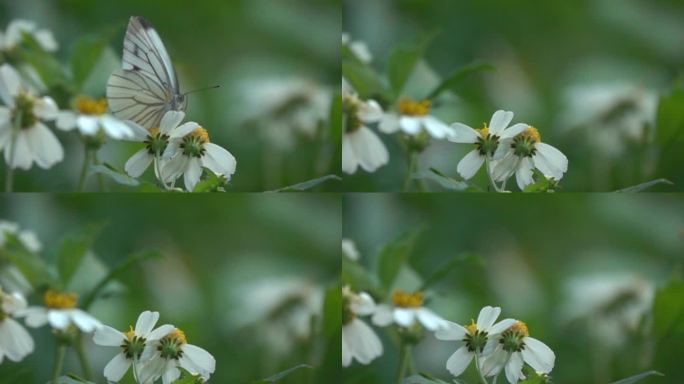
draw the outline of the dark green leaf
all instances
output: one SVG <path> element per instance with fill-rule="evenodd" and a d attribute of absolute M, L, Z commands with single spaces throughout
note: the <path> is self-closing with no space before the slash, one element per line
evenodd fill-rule
<path fill-rule="evenodd" d="M 473 264 L 482 263 L 482 258 L 476 254 L 466 253 L 454 257 L 436 270 L 433 274 L 426 279 L 419 290 L 423 291 L 447 276 L 450 272 L 456 268 L 462 267 L 467 264 Z"/>
<path fill-rule="evenodd" d="M 61 243 L 57 255 L 57 268 L 60 279 L 66 289 L 76 271 L 80 265 L 83 259 L 91 248 L 95 240 L 100 233 L 104 226 L 103 224 L 97 224 L 89 227 L 84 231 L 70 235 L 64 238 Z"/>
<path fill-rule="evenodd" d="M 654 376 L 664 376 L 662 373 L 652 370 L 631 377 L 614 382 L 610 383 L 611 384 L 630 384 L 638 382 L 647 377 Z"/>
<path fill-rule="evenodd" d="M 263 384 L 276 383 L 294 372 L 301 369 L 313 369 L 310 365 L 305 364 L 301 364 L 281 372 L 264 379 L 258 380 L 253 382 L 253 384 Z"/>
<path fill-rule="evenodd" d="M 673 185 L 675 184 L 670 181 L 664 178 L 660 178 L 633 186 L 614 191 L 618 193 L 634 193 L 641 192 L 654 186 L 660 184 L 664 184 Z"/>
<path fill-rule="evenodd" d="M 174 384 L 200 384 L 205 383 L 203 379 L 200 375 L 196 374 L 194 375 L 185 369 L 181 367 L 178 368 L 181 370 L 181 374 L 180 378 L 175 381 L 174 380 Z"/>
<path fill-rule="evenodd" d="M 82 38 L 75 43 L 71 59 L 71 69 L 74 82 L 77 89 L 81 89 L 83 85 L 90 75 L 107 46 L 106 40 L 96 37 L 88 36 Z"/>
<path fill-rule="evenodd" d="M 72 374 L 67 374 L 69 375 L 59 377 L 58 381 L 57 379 L 57 384 L 94 384 L 96 383 L 81 378 L 77 376 Z M 53 381 L 49 381 L 48 384 L 53 383 Z"/>
<path fill-rule="evenodd" d="M 529 185 L 525 188 L 523 192 L 528 193 L 539 193 L 554 192 L 558 187 L 558 182 L 552 178 L 548 178 L 538 170 L 536 169 L 533 170 L 535 182 Z"/>
<path fill-rule="evenodd" d="M 52 55 L 42 51 L 33 50 L 35 51 L 22 51 L 20 54 L 22 60 L 30 64 L 34 68 L 35 68 L 43 82 L 49 87 L 67 84 L 68 82 L 65 72 L 60 62 Z"/>
<path fill-rule="evenodd" d="M 84 309 L 88 309 L 99 295 L 102 289 L 106 288 L 106 285 L 120 276 L 131 268 L 144 261 L 154 258 L 159 258 L 163 255 L 158 251 L 144 251 L 130 255 L 119 264 L 110 270 L 110 271 L 88 294 L 84 297 L 82 306 Z"/>
<path fill-rule="evenodd" d="M 430 170 L 419 171 L 413 174 L 411 178 L 419 180 L 423 179 L 432 181 L 449 190 L 458 191 L 477 191 L 478 189 L 470 185 L 466 182 L 454 179 L 437 170 L 433 168 L 428 169 Z"/>
<path fill-rule="evenodd" d="M 5 233 L 6 241 L 5 246 L 0 249 L 0 256 L 7 259 L 18 268 L 35 290 L 43 285 L 55 285 L 56 281 L 47 264 L 40 256 L 32 252 L 26 248 L 18 237 L 11 233 Z"/>
<path fill-rule="evenodd" d="M 437 34 L 433 32 L 425 35 L 418 39 L 415 43 L 397 46 L 390 55 L 388 63 L 388 73 L 390 84 L 395 95 L 400 95 L 406 82 L 413 71 L 414 68 L 423 57 L 428 47 Z"/>
<path fill-rule="evenodd" d="M 429 94 L 428 98 L 430 99 L 434 98 L 443 92 L 448 90 L 455 93 L 459 84 L 470 75 L 483 71 L 491 71 L 496 70 L 494 66 L 488 63 L 474 62 L 458 69 L 448 76 Z"/>
<path fill-rule="evenodd" d="M 339 144 L 342 140 L 343 128 L 342 103 L 342 98 L 341 93 L 337 92 L 333 96 L 331 103 L 330 112 L 330 129 L 332 137 L 334 142 Z"/>
<path fill-rule="evenodd" d="M 365 99 L 380 96 L 387 98 L 389 96 L 385 86 L 380 77 L 373 69 L 369 67 L 356 62 L 348 61 L 343 61 L 342 66 L 343 77 L 349 82 L 361 98 Z"/>
<path fill-rule="evenodd" d="M 224 188 L 228 181 L 226 177 L 220 174 L 217 174 L 210 170 L 206 170 L 205 174 L 205 178 L 198 183 L 193 191 L 197 193 L 208 192 L 217 192 L 224 191 L 223 187 Z"/>
<path fill-rule="evenodd" d="M 327 289 L 325 297 L 323 312 L 323 333 L 327 338 L 331 338 L 338 334 L 342 326 L 342 301 L 341 288 L 339 285 L 335 285 Z"/>
<path fill-rule="evenodd" d="M 330 180 L 340 181 L 342 180 L 339 176 L 330 174 L 332 175 L 327 175 L 300 183 L 285 187 L 275 190 L 271 191 L 267 191 L 268 193 L 279 192 L 296 192 L 305 191 L 313 188 L 321 184 Z"/>
<path fill-rule="evenodd" d="M 661 96 L 658 107 L 656 126 L 656 142 L 663 147 L 668 147 L 672 146 L 676 143 L 684 140 L 684 90 L 676 89 L 669 94 Z"/>
<path fill-rule="evenodd" d="M 430 375 L 425 373 L 420 374 L 413 375 L 404 379 L 403 384 L 436 384 L 434 383 L 441 384 L 449 384 L 442 380 L 435 378 Z"/>
<path fill-rule="evenodd" d="M 386 245 L 382 249 L 378 259 L 378 275 L 382 285 L 385 290 L 389 290 L 392 286 L 397 275 L 403 265 L 407 262 L 421 231 L 413 231 Z"/>
<path fill-rule="evenodd" d="M 349 285 L 354 291 L 370 291 L 377 292 L 378 285 L 377 280 L 374 275 L 373 275 L 361 265 L 345 258 L 342 258 L 342 280 L 345 285 Z"/>
<path fill-rule="evenodd" d="M 654 314 L 654 332 L 658 339 L 662 339 L 667 337 L 674 333 L 684 333 L 684 281 L 676 279 L 671 281 L 665 286 L 657 291 L 654 303 L 653 316 Z"/>
<path fill-rule="evenodd" d="M 140 182 L 136 179 L 118 170 L 114 167 L 110 165 L 105 163 L 105 164 L 96 165 L 92 165 L 88 168 L 91 174 L 101 174 L 107 176 L 111 179 L 117 183 L 122 185 L 135 187 L 140 185 Z"/>

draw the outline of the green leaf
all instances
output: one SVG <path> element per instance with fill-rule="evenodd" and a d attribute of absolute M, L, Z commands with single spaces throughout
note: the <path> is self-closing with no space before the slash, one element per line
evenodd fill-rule
<path fill-rule="evenodd" d="M 335 285 L 327 289 L 325 296 L 323 312 L 323 332 L 325 336 L 329 338 L 333 337 L 338 333 L 342 326 L 342 318 L 341 314 L 342 302 L 341 288 L 339 285 Z"/>
<path fill-rule="evenodd" d="M 481 257 L 475 254 L 465 253 L 466 254 L 461 254 L 454 257 L 441 266 L 430 276 L 425 280 L 419 290 L 423 291 L 448 275 L 454 269 L 463 267 L 464 264 L 481 264 L 483 261 Z"/>
<path fill-rule="evenodd" d="M 418 171 L 412 175 L 412 178 L 418 180 L 422 179 L 431 181 L 437 183 L 444 188 L 449 190 L 456 191 L 478 191 L 480 190 L 470 185 L 467 182 L 454 179 L 446 175 L 440 171 L 434 168 L 430 168 L 429 170 Z"/>
<path fill-rule="evenodd" d="M 46 86 L 51 87 L 68 84 L 69 83 L 65 72 L 60 62 L 52 55 L 42 51 L 34 50 L 24 50 L 20 52 L 21 60 L 30 64 L 38 73 Z"/>
<path fill-rule="evenodd" d="M 201 375 L 197 374 L 193 374 L 181 367 L 179 367 L 181 374 L 180 378 L 175 381 L 174 380 L 174 384 L 201 384 L 205 382 Z"/>
<path fill-rule="evenodd" d="M 434 383 L 441 384 L 449 384 L 442 380 L 435 378 L 430 375 L 426 373 L 415 374 L 404 379 L 403 384 L 436 384 Z"/>
<path fill-rule="evenodd" d="M 95 384 L 95 383 L 84 379 L 79 377 L 79 376 L 72 374 L 68 374 L 65 376 L 58 377 L 57 384 Z M 47 383 L 51 383 L 54 381 L 50 381 Z"/>
<path fill-rule="evenodd" d="M 162 254 L 158 251 L 142 251 L 131 255 L 126 258 L 119 264 L 110 270 L 110 271 L 88 294 L 84 297 L 82 306 L 84 309 L 88 309 L 99 295 L 101 291 L 105 288 L 107 284 L 114 280 L 126 272 L 131 268 L 146 260 L 157 258 L 161 258 Z"/>
<path fill-rule="evenodd" d="M 428 47 L 438 33 L 432 32 L 421 37 L 413 44 L 400 45 L 394 49 L 390 55 L 388 63 L 388 73 L 390 84 L 395 95 L 400 95 L 406 82 L 412 73 L 414 68 L 424 55 Z"/>
<path fill-rule="evenodd" d="M 343 127 L 342 96 L 340 92 L 336 92 L 333 96 L 331 101 L 330 114 L 330 131 L 334 142 L 339 144 L 342 141 Z"/>
<path fill-rule="evenodd" d="M 140 183 L 137 179 L 130 176 L 118 170 L 114 167 L 106 163 L 97 165 L 92 165 L 88 168 L 91 174 L 101 174 L 107 176 L 115 182 L 121 185 L 136 187 L 140 185 Z"/>
<path fill-rule="evenodd" d="M 611 384 L 630 384 L 638 382 L 647 377 L 654 376 L 664 376 L 663 374 L 657 371 L 653 370 L 651 370 L 631 377 L 614 382 L 610 383 Z"/>
<path fill-rule="evenodd" d="M 488 63 L 478 62 L 473 62 L 458 69 L 448 76 L 429 94 L 428 98 L 431 100 L 443 92 L 449 90 L 453 92 L 457 92 L 457 86 L 470 75 L 484 71 L 491 71 L 496 70 L 494 66 Z"/>
<path fill-rule="evenodd" d="M 553 178 L 548 178 L 542 173 L 539 170 L 535 169 L 533 171 L 535 182 L 529 185 L 525 188 L 523 192 L 528 193 L 541 193 L 554 192 L 558 187 L 558 182 Z"/>
<path fill-rule="evenodd" d="M 676 279 L 671 281 L 665 286 L 659 289 L 656 294 L 653 311 L 654 319 L 654 332 L 658 339 L 664 339 L 675 333 L 684 333 L 684 296 L 684 281 Z"/>
<path fill-rule="evenodd" d="M 53 285 L 57 282 L 54 276 L 51 272 L 48 265 L 43 258 L 27 249 L 22 242 L 15 234 L 5 232 L 5 236 L 6 240 L 4 248 L 0 248 L 0 256 L 8 260 L 15 265 L 35 290 L 44 285 Z"/>
<path fill-rule="evenodd" d="M 377 292 L 378 285 L 377 280 L 374 275 L 373 275 L 361 265 L 343 257 L 342 262 L 342 280 L 345 285 L 349 285 L 355 291 L 370 291 Z"/>
<path fill-rule="evenodd" d="M 313 188 L 323 183 L 332 180 L 339 181 L 343 180 L 339 176 L 330 174 L 314 179 L 275 190 L 271 191 L 267 191 L 267 193 L 282 192 L 296 192 L 305 191 Z"/>
<path fill-rule="evenodd" d="M 380 253 L 378 260 L 378 275 L 382 286 L 385 290 L 389 290 L 392 286 L 396 277 L 404 264 L 408 261 L 410 255 L 414 247 L 421 230 L 417 230 L 408 233 L 396 240 L 384 246 Z"/>
<path fill-rule="evenodd" d="M 670 94 L 661 96 L 659 102 L 657 113 L 656 128 L 656 141 L 662 147 L 671 147 L 676 146 L 676 143 L 684 140 L 684 90 L 678 89 L 674 89 Z"/>
<path fill-rule="evenodd" d="M 80 39 L 75 43 L 72 54 L 71 61 L 71 69 L 75 87 L 80 90 L 88 78 L 106 49 L 107 45 L 107 41 L 101 38 L 91 36 L 87 36 Z"/>
<path fill-rule="evenodd" d="M 356 62 L 348 61 L 343 61 L 342 66 L 342 72 L 344 77 L 352 86 L 362 99 L 373 98 L 379 96 L 390 98 L 387 90 L 379 75 L 371 68 L 365 65 Z"/>
<path fill-rule="evenodd" d="M 628 187 L 614 191 L 614 192 L 619 193 L 634 193 L 641 192 L 659 184 L 664 184 L 673 185 L 675 184 L 670 181 L 664 178 L 660 178 L 643 183 L 633 186 Z"/>
<path fill-rule="evenodd" d="M 67 236 L 62 241 L 59 247 L 57 255 L 57 268 L 59 276 L 64 287 L 66 288 L 80 265 L 83 259 L 91 248 L 95 240 L 102 231 L 104 224 L 97 224 L 89 227 L 84 231 Z"/>
<path fill-rule="evenodd" d="M 197 183 L 193 192 L 197 193 L 210 192 L 221 192 L 225 190 L 223 189 L 228 182 L 227 178 L 221 174 L 217 174 L 210 170 L 206 170 L 204 179 Z"/>
<path fill-rule="evenodd" d="M 312 369 L 313 367 L 309 365 L 305 364 L 301 364 L 281 372 L 264 379 L 258 380 L 253 382 L 253 384 L 263 384 L 276 383 L 294 372 L 301 369 Z"/>

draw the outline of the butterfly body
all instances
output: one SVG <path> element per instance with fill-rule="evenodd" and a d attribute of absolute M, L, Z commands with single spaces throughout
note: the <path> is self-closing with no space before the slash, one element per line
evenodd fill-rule
<path fill-rule="evenodd" d="M 185 111 L 187 104 L 187 97 L 181 93 L 175 69 L 161 39 L 150 23 L 142 17 L 134 16 L 130 18 L 124 41 L 122 64 L 122 69 L 116 71 L 110 76 L 107 86 L 107 97 L 110 109 L 114 115 L 124 120 L 131 120 L 148 129 L 159 126 L 161 119 L 165 113 L 172 110 L 179 111 Z"/>

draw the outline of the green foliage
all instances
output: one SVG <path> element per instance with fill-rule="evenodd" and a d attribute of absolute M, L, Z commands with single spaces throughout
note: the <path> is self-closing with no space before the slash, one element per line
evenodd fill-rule
<path fill-rule="evenodd" d="M 658 291 L 655 298 L 654 309 L 654 331 L 659 341 L 677 334 L 680 337 L 684 336 L 684 299 L 684 281 L 678 279 L 674 279 Z"/>
<path fill-rule="evenodd" d="M 418 180 L 429 180 L 438 184 L 442 187 L 448 190 L 461 192 L 468 191 L 476 192 L 481 190 L 471 185 L 464 181 L 457 180 L 450 177 L 435 168 L 431 168 L 426 171 L 419 171 L 413 174 L 412 178 Z"/>
<path fill-rule="evenodd" d="M 441 280 L 458 268 L 461 268 L 469 264 L 484 264 L 483 259 L 478 255 L 470 253 L 466 253 L 455 256 L 442 265 L 428 277 L 426 279 L 419 290 L 423 291 Z"/>
<path fill-rule="evenodd" d="M 71 70 L 75 89 L 80 90 L 88 79 L 104 52 L 108 45 L 108 41 L 100 37 L 92 36 L 87 36 L 78 40 L 74 45 L 73 52 L 71 58 Z"/>
<path fill-rule="evenodd" d="M 379 285 L 377 277 L 369 272 L 368 270 L 359 264 L 350 260 L 345 257 L 342 260 L 342 281 L 346 284 L 350 285 L 355 291 L 365 291 L 378 292 Z"/>
<path fill-rule="evenodd" d="M 413 375 L 406 378 L 403 382 L 403 384 L 436 384 L 434 383 L 441 384 L 450 384 L 447 382 L 433 377 L 429 374 L 425 373 L 421 373 L 419 374 Z M 453 381 L 456 382 L 461 382 L 459 381 Z"/>
<path fill-rule="evenodd" d="M 262 384 L 277 383 L 289 375 L 298 370 L 303 369 L 311 369 L 312 367 L 306 364 L 302 364 L 295 366 L 279 373 L 273 375 L 267 378 L 259 380 L 253 382 L 253 384 Z"/>
<path fill-rule="evenodd" d="M 309 190 L 322 184 L 329 181 L 340 181 L 342 180 L 339 176 L 330 174 L 332 175 L 327 175 L 314 179 L 306 181 L 285 187 L 272 191 L 267 192 L 300 192 Z"/>
<path fill-rule="evenodd" d="M 104 226 L 102 223 L 96 225 L 92 225 L 84 230 L 67 236 L 63 239 L 58 249 L 57 258 L 57 270 L 63 286 L 68 287 L 75 272 L 76 272 L 87 253 L 92 247 L 94 242 L 101 232 Z"/>
<path fill-rule="evenodd" d="M 360 63 L 354 62 L 342 62 L 342 72 L 344 77 L 353 87 L 356 92 L 364 99 L 371 98 L 382 97 L 388 100 L 392 99 L 383 82 L 378 74 L 370 67 Z"/>
<path fill-rule="evenodd" d="M 494 71 L 495 67 L 491 64 L 479 62 L 473 62 L 455 70 L 453 73 L 444 78 L 438 86 L 429 94 L 428 98 L 432 99 L 438 96 L 445 91 L 451 91 L 455 93 L 460 91 L 459 87 L 463 81 L 471 75 L 485 71 Z"/>
<path fill-rule="evenodd" d="M 205 168 L 205 176 L 195 187 L 194 192 L 198 193 L 207 192 L 218 192 L 225 191 L 225 186 L 229 183 L 225 176 L 215 173 L 210 170 Z"/>
<path fill-rule="evenodd" d="M 46 285 L 55 285 L 56 279 L 45 260 L 38 255 L 27 249 L 20 240 L 13 234 L 9 233 L 5 233 L 6 241 L 5 247 L 0 249 L 0 255 L 15 265 L 20 270 L 22 274 L 30 283 L 34 289 L 38 289 Z"/>
<path fill-rule="evenodd" d="M 323 333 L 325 337 L 331 339 L 337 336 L 342 326 L 342 321 L 340 309 L 342 306 L 341 286 L 335 285 L 327 289 L 324 300 L 323 317 Z"/>
<path fill-rule="evenodd" d="M 394 282 L 402 267 L 408 260 L 419 236 L 422 230 L 415 230 L 404 235 L 392 242 L 385 245 L 382 249 L 379 256 L 377 269 L 380 282 L 384 291 L 389 291 L 392 287 Z"/>
<path fill-rule="evenodd" d="M 415 42 L 398 46 L 392 51 L 389 58 L 387 71 L 390 84 L 394 93 L 395 97 L 401 95 L 403 88 L 417 64 L 423 57 L 429 46 L 437 35 L 436 31 L 424 35 L 419 38 Z"/>
<path fill-rule="evenodd" d="M 337 144 L 337 145 L 341 145 L 341 141 L 343 132 L 343 121 L 342 100 L 342 96 L 341 92 L 336 92 L 331 100 L 330 115 L 329 121 L 330 121 L 331 134 Z"/>
<path fill-rule="evenodd" d="M 614 382 L 610 383 L 613 384 L 632 384 L 640 381 L 648 377 L 655 376 L 664 376 L 662 373 L 652 370 L 631 377 Z"/>
<path fill-rule="evenodd" d="M 539 170 L 535 169 L 533 171 L 535 182 L 525 187 L 524 192 L 529 193 L 544 193 L 555 192 L 558 187 L 558 181 L 553 178 L 548 178 L 542 173 Z"/>
<path fill-rule="evenodd" d="M 105 163 L 104 164 L 92 165 L 89 168 L 89 170 L 92 175 L 100 174 L 106 176 L 118 184 L 131 187 L 136 187 L 141 185 L 140 181 L 136 179 L 117 169 L 113 166 L 109 164 Z"/>
<path fill-rule="evenodd" d="M 661 184 L 673 185 L 674 183 L 666 179 L 660 179 L 652 180 L 647 182 L 615 191 L 619 193 L 633 193 L 642 192 L 654 186 Z"/>

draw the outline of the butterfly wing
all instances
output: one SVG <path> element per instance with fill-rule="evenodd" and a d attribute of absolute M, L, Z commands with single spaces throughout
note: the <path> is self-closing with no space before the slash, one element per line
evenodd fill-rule
<path fill-rule="evenodd" d="M 134 16 L 130 19 L 124 40 L 123 61 L 122 70 L 116 71 L 110 76 L 107 87 L 107 96 L 110 108 L 114 115 L 122 119 L 135 121 L 144 127 L 149 128 L 158 126 L 162 116 L 169 110 L 185 110 L 186 104 L 184 98 L 180 93 L 176 73 L 169 56 L 159 36 L 150 23 L 143 18 Z"/>

